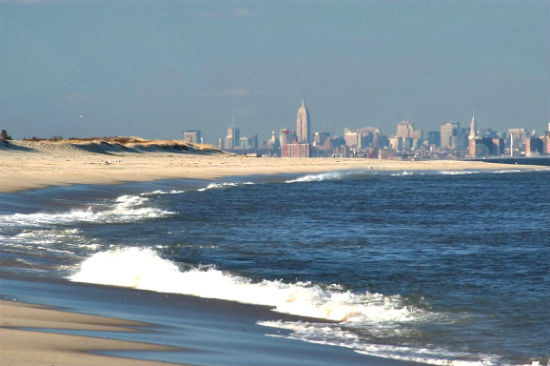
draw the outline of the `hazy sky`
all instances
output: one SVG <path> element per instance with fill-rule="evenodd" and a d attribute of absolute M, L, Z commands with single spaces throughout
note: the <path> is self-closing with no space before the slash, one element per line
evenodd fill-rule
<path fill-rule="evenodd" d="M 474 109 L 479 128 L 492 127 L 499 130 L 521 126 L 543 132 L 550 118 L 550 2 L 546 0 L 493 1 L 485 0 L 334 1 L 128 0 L 0 0 L 0 126 L 16 138 L 24 137 L 133 135 L 151 138 L 181 138 L 183 129 L 201 129 L 207 142 L 213 143 L 224 134 L 234 116 L 242 135 L 258 134 L 261 139 L 267 138 L 272 129 L 295 128 L 296 113 L 303 95 L 310 110 L 313 130 L 341 133 L 344 127 L 378 126 L 386 134 L 395 133 L 395 124 L 409 118 L 419 130 L 435 130 L 444 121 L 459 121 L 468 126 Z"/>

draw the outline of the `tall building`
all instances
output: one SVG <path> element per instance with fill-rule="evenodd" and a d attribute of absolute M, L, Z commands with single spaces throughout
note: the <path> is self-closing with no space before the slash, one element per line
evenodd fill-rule
<path fill-rule="evenodd" d="M 517 155 L 524 151 L 525 147 L 525 141 L 528 136 L 527 131 L 523 128 L 511 128 L 506 132 L 508 132 L 510 145 L 510 155 L 512 156 Z"/>
<path fill-rule="evenodd" d="M 440 144 L 441 148 L 446 149 L 454 150 L 458 148 L 459 144 L 460 126 L 458 122 L 446 122 L 441 125 L 440 130 L 441 143 Z"/>
<path fill-rule="evenodd" d="M 396 131 L 396 137 L 405 139 L 408 138 L 413 138 L 414 129 L 414 125 L 410 121 L 404 120 L 397 124 Z"/>
<path fill-rule="evenodd" d="M 468 138 L 468 154 L 472 156 L 476 156 L 476 140 L 477 134 L 476 136 L 477 131 L 477 127 L 475 119 L 475 114 L 472 118 Z"/>
<path fill-rule="evenodd" d="M 185 130 L 184 133 L 184 141 L 194 143 L 202 143 L 201 132 L 200 130 Z"/>
<path fill-rule="evenodd" d="M 224 148 L 229 150 L 233 150 L 237 147 L 239 146 L 240 140 L 240 132 L 239 128 L 233 126 L 227 130 L 227 134 L 225 138 Z"/>
<path fill-rule="evenodd" d="M 428 137 L 427 137 L 429 145 L 433 145 L 437 147 L 441 146 L 440 145 L 441 138 L 440 131 L 428 131 Z"/>
<path fill-rule="evenodd" d="M 299 108 L 297 114 L 297 125 L 296 130 L 297 142 L 300 144 L 307 144 L 311 143 L 311 125 L 309 113 L 307 108 L 305 104 L 304 98 L 302 98 L 301 106 Z"/>
<path fill-rule="evenodd" d="M 414 125 L 411 121 L 404 120 L 397 124 L 394 146 L 394 149 L 399 152 L 404 151 L 408 151 L 416 149 L 418 144 L 422 139 L 422 130 L 415 130 Z"/>

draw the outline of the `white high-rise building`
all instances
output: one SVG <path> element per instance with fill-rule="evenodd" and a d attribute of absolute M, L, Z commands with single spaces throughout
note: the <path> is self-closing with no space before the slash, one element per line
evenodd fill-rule
<path fill-rule="evenodd" d="M 296 130 L 297 142 L 300 144 L 307 144 L 311 143 L 311 126 L 309 113 L 307 108 L 305 104 L 304 98 L 302 98 L 302 103 L 298 110 L 297 115 L 297 125 Z"/>

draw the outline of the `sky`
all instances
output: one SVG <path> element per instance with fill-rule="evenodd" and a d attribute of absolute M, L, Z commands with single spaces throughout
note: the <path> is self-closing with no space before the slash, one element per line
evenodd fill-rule
<path fill-rule="evenodd" d="M 182 138 L 185 129 L 200 129 L 206 142 L 215 144 L 234 120 L 242 135 L 259 135 L 260 141 L 269 137 L 273 129 L 295 128 L 297 110 L 304 96 L 310 113 L 312 130 L 342 134 L 343 129 L 374 126 L 391 136 L 400 120 L 411 120 L 417 129 L 438 130 L 442 122 L 457 121 L 467 128 L 474 112 L 478 127 L 499 130 L 522 127 L 543 134 L 550 120 L 550 2 L 546 0 L 356 0 L 235 1 L 231 0 L 0 0 L 0 127 L 15 138 L 44 137 L 138 136 L 148 138 Z"/>

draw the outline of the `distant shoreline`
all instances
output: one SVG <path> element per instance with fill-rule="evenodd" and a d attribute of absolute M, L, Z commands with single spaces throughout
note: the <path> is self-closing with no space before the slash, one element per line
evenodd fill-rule
<path fill-rule="evenodd" d="M 407 171 L 502 170 L 545 170 L 539 165 L 502 164 L 492 160 L 472 160 L 468 161 L 446 160 L 406 161 L 354 158 L 289 158 L 251 157 L 225 153 L 208 146 L 200 146 L 172 140 L 133 142 L 126 144 L 97 141 L 85 141 L 77 142 L 64 140 L 62 141 L 12 141 L 0 145 L 0 192 L 11 192 L 55 186 L 78 184 L 116 184 L 120 183 L 169 179 L 216 179 L 226 176 L 233 176 L 319 173 L 340 170 Z"/>
<path fill-rule="evenodd" d="M 474 159 L 469 160 L 472 161 L 477 161 L 490 163 L 505 164 L 537 165 L 538 166 L 550 166 L 550 156 L 539 156 L 535 157 L 497 157 Z"/>

